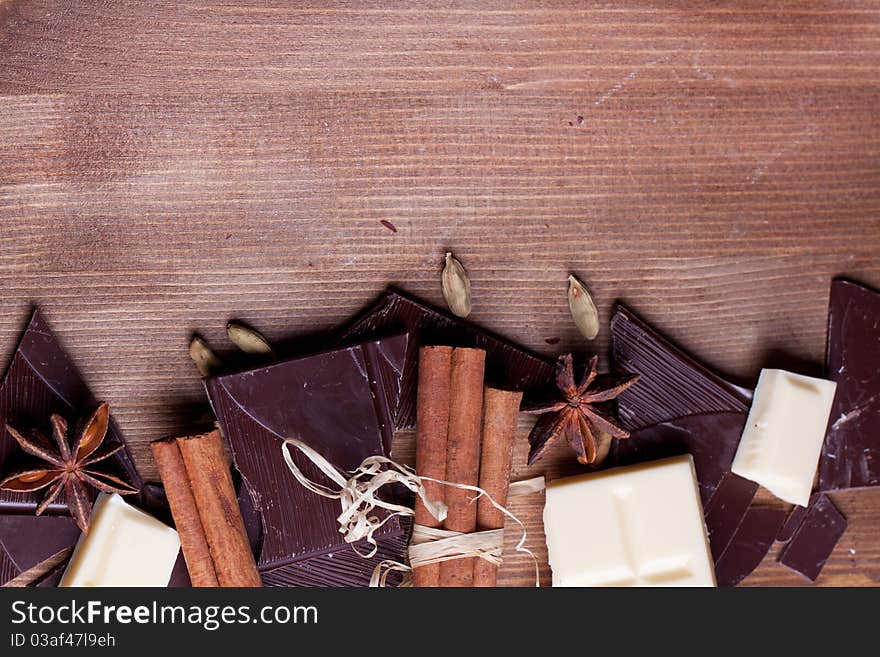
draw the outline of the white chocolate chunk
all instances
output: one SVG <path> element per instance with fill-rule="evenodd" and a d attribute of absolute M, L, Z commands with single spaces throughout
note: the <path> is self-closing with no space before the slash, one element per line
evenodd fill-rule
<path fill-rule="evenodd" d="M 153 517 L 129 505 L 117 494 L 101 494 L 94 505 L 88 535 L 81 537 L 59 586 L 66 587 L 163 587 L 167 586 L 180 549 L 180 543 L 177 532 Z"/>
<path fill-rule="evenodd" d="M 732 471 L 763 486 L 782 500 L 801 506 L 808 504 L 836 389 L 836 382 L 791 373 L 786 371 L 765 369 L 760 376 L 747 422 L 732 465 Z"/>
<path fill-rule="evenodd" d="M 554 586 L 715 586 L 714 573 L 692 457 L 687 455 L 643 464 L 558 480 L 547 486 L 544 513 L 544 525 Z"/>

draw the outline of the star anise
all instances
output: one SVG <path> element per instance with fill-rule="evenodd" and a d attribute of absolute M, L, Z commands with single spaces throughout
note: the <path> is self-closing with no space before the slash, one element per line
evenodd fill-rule
<path fill-rule="evenodd" d="M 639 375 L 629 376 L 610 385 L 590 389 L 597 377 L 597 357 L 593 357 L 579 385 L 576 385 L 572 355 L 559 356 L 556 367 L 556 385 L 561 396 L 560 400 L 547 405 L 523 408 L 524 412 L 541 415 L 529 436 L 530 450 L 528 461 L 530 465 L 539 459 L 553 442 L 564 436 L 582 464 L 588 465 L 596 461 L 598 449 L 597 433 L 604 432 L 618 439 L 629 438 L 629 432 L 619 426 L 608 403 L 638 381 Z"/>
<path fill-rule="evenodd" d="M 39 515 L 62 493 L 72 516 L 84 534 L 88 534 L 91 505 L 89 487 L 105 492 L 125 495 L 139 492 L 135 488 L 117 477 L 94 467 L 98 463 L 104 461 L 122 449 L 123 444 L 103 445 L 109 425 L 109 404 L 101 403 L 91 416 L 79 425 L 71 443 L 68 438 L 68 427 L 66 419 L 54 413 L 50 419 L 55 446 L 38 429 L 23 433 L 8 424 L 6 428 L 25 453 L 37 458 L 36 462 L 13 473 L 0 481 L 0 489 L 24 493 L 49 488 L 35 511 Z"/>

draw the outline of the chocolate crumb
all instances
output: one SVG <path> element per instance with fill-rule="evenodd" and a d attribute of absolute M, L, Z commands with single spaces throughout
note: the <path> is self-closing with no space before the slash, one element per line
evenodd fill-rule
<path fill-rule="evenodd" d="M 584 118 L 582 115 L 578 115 L 576 118 L 577 123 L 578 125 L 582 125 L 584 122 Z"/>

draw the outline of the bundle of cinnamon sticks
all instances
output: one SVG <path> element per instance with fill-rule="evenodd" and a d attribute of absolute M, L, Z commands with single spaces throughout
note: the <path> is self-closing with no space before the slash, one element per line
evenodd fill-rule
<path fill-rule="evenodd" d="M 220 433 L 216 430 L 204 434 L 156 441 L 151 444 L 178 533 L 192 584 L 197 587 L 258 587 L 262 585 L 240 511 L 230 472 L 229 463 Z"/>
<path fill-rule="evenodd" d="M 417 412 L 416 468 L 419 475 L 482 488 L 499 504 L 505 505 L 508 493 L 513 445 L 522 393 L 484 387 L 485 352 L 481 349 L 428 346 L 420 349 Z M 429 527 L 438 527 L 462 533 L 504 528 L 504 515 L 484 496 L 474 502 L 475 494 L 471 491 L 446 486 L 433 482 L 424 482 L 429 499 L 446 502 L 448 513 L 444 523 L 439 523 L 418 499 L 415 510 L 415 523 Z M 415 586 L 469 587 L 491 587 L 496 585 L 497 565 L 485 559 L 467 557 L 414 567 L 413 582 Z"/>

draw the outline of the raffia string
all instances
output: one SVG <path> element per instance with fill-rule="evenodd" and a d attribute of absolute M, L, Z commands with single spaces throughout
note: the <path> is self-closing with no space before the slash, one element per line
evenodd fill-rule
<path fill-rule="evenodd" d="M 447 561 L 453 559 L 474 556 L 482 558 L 496 565 L 500 565 L 503 542 L 503 529 L 488 530 L 464 534 L 453 531 L 419 525 L 414 525 L 409 552 L 411 567 Z"/>
<path fill-rule="evenodd" d="M 347 477 L 315 450 L 298 439 L 286 438 L 281 447 L 282 455 L 290 471 L 301 485 L 318 495 L 340 501 L 343 510 L 337 518 L 345 542 L 353 544 L 365 540 L 372 547 L 368 553 L 361 552 L 352 544 L 354 550 L 363 558 L 372 558 L 379 549 L 373 534 L 393 517 L 413 517 L 415 512 L 412 508 L 388 502 L 376 496 L 378 491 L 386 485 L 401 484 L 420 497 L 428 510 L 439 521 L 444 521 L 447 513 L 446 505 L 428 498 L 422 482 L 429 481 L 452 487 L 475 492 L 474 502 L 484 495 L 497 510 L 520 526 L 522 533 L 515 550 L 529 555 L 534 561 L 537 587 L 539 583 L 539 568 L 537 558 L 525 545 L 527 534 L 522 522 L 481 488 L 417 475 L 413 469 L 382 456 L 369 456 Z M 499 563 L 504 530 L 492 530 L 467 534 L 434 529 L 415 525 L 410 555 L 412 566 L 466 557 L 479 557 Z M 312 481 L 296 466 L 290 447 L 295 447 L 325 475 L 339 487 L 335 490 Z M 376 566 L 370 586 L 383 586 L 390 572 L 408 572 L 413 567 L 387 560 Z M 530 492 L 544 488 L 530 479 L 524 487 Z M 377 508 L 389 511 L 383 519 L 371 513 Z"/>
<path fill-rule="evenodd" d="M 544 476 L 539 476 L 529 479 L 510 483 L 509 488 L 508 497 L 514 497 L 539 492 L 545 490 L 546 486 L 546 481 Z"/>
<path fill-rule="evenodd" d="M 443 561 L 471 556 L 476 556 L 500 565 L 503 546 L 503 529 L 488 530 L 466 534 L 449 530 L 434 528 L 416 524 L 413 528 L 412 537 L 408 553 L 411 562 L 408 566 L 392 560 L 384 560 L 377 565 L 371 577 L 370 587 L 384 587 L 388 576 L 393 572 L 401 572 L 405 575 L 399 587 L 412 587 L 411 571 L 413 567 L 429 563 L 438 563 Z M 539 476 L 529 479 L 511 483 L 508 496 L 513 497 L 543 491 L 545 487 L 545 477 Z"/>

